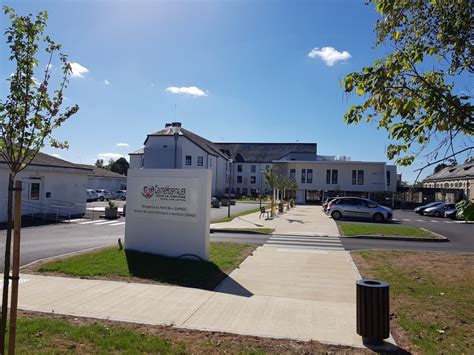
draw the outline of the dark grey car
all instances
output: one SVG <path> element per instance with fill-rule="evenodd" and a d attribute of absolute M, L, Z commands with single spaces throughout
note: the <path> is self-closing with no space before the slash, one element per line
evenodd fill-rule
<path fill-rule="evenodd" d="M 340 197 L 333 201 L 329 210 L 328 213 L 333 219 L 338 220 L 342 218 L 367 219 L 373 220 L 375 222 L 381 222 L 391 220 L 393 216 L 393 212 L 391 208 L 382 206 L 375 202 L 367 199 L 355 197 Z"/>

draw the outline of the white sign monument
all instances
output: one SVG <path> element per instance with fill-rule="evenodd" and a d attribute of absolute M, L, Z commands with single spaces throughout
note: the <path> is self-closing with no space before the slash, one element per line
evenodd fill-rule
<path fill-rule="evenodd" d="M 206 169 L 129 169 L 127 180 L 127 198 L 125 236 L 125 249 L 175 257 L 186 255 L 195 255 L 208 261 L 209 251 L 210 207 L 211 191 L 211 171 Z"/>

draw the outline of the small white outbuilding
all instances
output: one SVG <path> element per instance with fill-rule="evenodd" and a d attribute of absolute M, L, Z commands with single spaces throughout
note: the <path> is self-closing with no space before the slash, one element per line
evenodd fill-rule
<path fill-rule="evenodd" d="M 22 215 L 54 216 L 55 214 L 60 218 L 66 218 L 69 216 L 83 215 L 86 211 L 86 192 L 88 180 L 88 176 L 93 170 L 43 153 L 39 153 L 27 168 L 17 175 L 17 180 L 19 179 L 23 182 L 22 203 Z M 9 168 L 3 158 L 0 158 L 0 223 L 6 221 L 7 217 L 7 208 L 8 186 Z"/>

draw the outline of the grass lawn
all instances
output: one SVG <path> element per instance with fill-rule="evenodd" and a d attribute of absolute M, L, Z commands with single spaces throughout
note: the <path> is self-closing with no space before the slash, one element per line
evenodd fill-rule
<path fill-rule="evenodd" d="M 436 238 L 436 236 L 430 232 L 416 227 L 410 226 L 387 225 L 371 224 L 360 224 L 342 223 L 338 225 L 342 235 L 345 236 L 368 235 L 371 236 L 371 235 L 378 236 L 376 235 L 389 236 L 413 237 L 416 238 Z"/>
<path fill-rule="evenodd" d="M 363 277 L 379 279 L 388 281 L 390 285 L 390 304 L 391 310 L 394 314 L 391 323 L 391 330 L 398 344 L 407 350 L 417 353 L 430 354 L 450 353 L 463 354 L 473 354 L 474 344 L 474 254 L 389 251 L 361 251 L 352 253 L 355 262 Z"/>
<path fill-rule="evenodd" d="M 130 251 L 120 251 L 115 247 L 104 249 L 42 264 L 38 267 L 37 271 L 45 273 L 57 273 L 69 276 L 85 278 L 97 278 L 143 282 L 147 280 L 157 282 L 212 290 L 255 249 L 254 245 L 224 242 L 210 242 L 210 262 L 160 256 Z"/>
<path fill-rule="evenodd" d="M 258 212 L 260 212 L 260 208 L 256 208 L 252 209 L 245 211 L 232 215 L 229 217 L 222 218 L 211 222 L 212 223 L 220 223 L 229 222 L 233 220 L 234 218 L 250 214 Z"/>
<path fill-rule="evenodd" d="M 17 325 L 17 354 L 117 354 L 121 353 L 134 354 L 215 354 L 219 353 L 236 354 L 270 354 L 282 353 L 286 354 L 345 353 L 369 353 L 361 349 L 309 342 L 292 341 L 281 339 L 262 338 L 215 332 L 206 332 L 162 326 L 157 326 L 134 324 L 56 315 L 48 315 L 22 312 L 19 317 Z"/>
<path fill-rule="evenodd" d="M 256 232 L 265 234 L 269 234 L 273 233 L 274 229 L 272 228 L 221 228 L 218 230 L 223 230 L 240 231 L 244 232 L 247 231 Z"/>

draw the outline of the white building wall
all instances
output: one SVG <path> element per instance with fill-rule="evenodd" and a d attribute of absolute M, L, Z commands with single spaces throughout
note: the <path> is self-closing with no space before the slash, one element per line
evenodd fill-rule
<path fill-rule="evenodd" d="M 260 190 L 260 186 L 262 186 L 262 192 L 272 189 L 265 184 L 265 179 L 262 170 L 271 169 L 273 164 L 269 163 L 249 163 L 233 162 L 232 167 L 233 185 L 234 191 L 238 191 L 242 194 L 250 195 L 252 189 L 256 190 Z M 255 183 L 252 183 L 252 177 L 255 177 Z M 256 167 L 255 168 L 255 172 L 252 172 L 252 166 Z M 240 173 L 239 171 L 239 166 L 243 167 Z M 239 177 L 241 177 L 241 182 L 239 182 Z M 244 189 L 248 189 L 247 190 L 246 194 Z"/>
<path fill-rule="evenodd" d="M 107 190 L 112 193 L 126 188 L 127 179 L 125 175 L 123 178 L 118 177 L 116 178 L 112 177 L 108 177 L 88 176 L 87 187 L 89 189 L 103 189 Z"/>
<path fill-rule="evenodd" d="M 139 169 L 143 167 L 143 154 L 130 154 L 129 157 L 130 162 L 129 163 L 129 168 L 132 169 Z"/>
<path fill-rule="evenodd" d="M 40 211 L 47 206 L 67 204 L 75 204 L 76 213 L 85 213 L 86 209 L 86 201 L 87 175 L 89 171 L 77 169 L 69 169 L 38 167 L 29 167 L 17 175 L 17 180 L 21 179 L 23 183 L 22 199 L 25 203 L 22 209 L 24 214 L 29 211 L 27 206 L 35 205 L 35 211 Z M 0 222 L 5 222 L 7 217 L 8 180 L 9 170 L 0 166 Z M 30 187 L 33 182 L 40 182 L 40 187 L 39 198 L 34 200 L 30 198 Z"/>
<path fill-rule="evenodd" d="M 223 192 L 226 179 L 225 174 L 225 160 L 221 157 L 219 157 L 209 154 L 184 136 L 179 136 L 177 144 L 177 168 L 190 169 L 210 169 L 212 172 L 212 185 L 211 190 L 213 195 Z M 146 169 L 167 168 L 167 169 L 174 168 L 174 155 L 175 149 L 174 136 L 149 136 L 144 149 L 143 164 L 136 157 L 133 163 L 134 167 L 140 166 Z M 187 156 L 191 156 L 191 164 L 187 165 Z M 202 166 L 198 165 L 199 157 L 202 157 Z M 132 164 L 132 157 L 137 155 L 131 155 L 131 166 Z"/>

